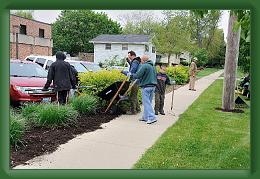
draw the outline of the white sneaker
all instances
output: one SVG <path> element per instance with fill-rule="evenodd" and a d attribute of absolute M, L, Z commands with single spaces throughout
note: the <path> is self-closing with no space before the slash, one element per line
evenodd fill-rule
<path fill-rule="evenodd" d="M 157 122 L 157 120 L 155 119 L 151 119 L 153 120 L 146 120 L 148 121 L 145 123 L 150 124 Z"/>

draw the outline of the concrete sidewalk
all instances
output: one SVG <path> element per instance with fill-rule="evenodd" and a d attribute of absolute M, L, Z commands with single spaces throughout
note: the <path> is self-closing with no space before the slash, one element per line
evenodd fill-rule
<path fill-rule="evenodd" d="M 174 96 L 174 109 L 175 117 L 170 109 L 172 93 L 167 94 L 165 100 L 165 110 L 166 116 L 158 115 L 158 122 L 149 125 L 144 122 L 138 121 L 141 117 L 141 113 L 135 116 L 129 115 L 123 115 L 101 126 L 104 128 L 78 136 L 67 143 L 62 145 L 54 152 L 50 154 L 41 156 L 28 161 L 28 165 L 21 165 L 14 168 L 15 169 L 130 169 L 138 160 L 147 149 L 151 147 L 166 129 L 174 124 L 178 119 L 179 115 L 183 113 L 196 99 L 199 95 L 223 73 L 223 69 L 210 75 L 197 80 L 195 86 L 198 91 L 192 91 L 188 90 L 188 84 L 176 90 Z"/>

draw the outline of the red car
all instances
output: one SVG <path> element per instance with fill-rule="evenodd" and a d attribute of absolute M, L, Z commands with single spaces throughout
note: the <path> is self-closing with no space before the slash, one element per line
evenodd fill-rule
<path fill-rule="evenodd" d="M 47 73 L 42 67 L 35 63 L 27 61 L 15 60 L 11 60 L 10 63 L 10 101 L 12 105 L 19 105 L 26 102 L 48 102 L 55 101 L 56 99 L 56 95 L 52 87 L 48 89 L 50 90 L 46 91 L 41 91 L 44 86 L 47 80 Z"/>

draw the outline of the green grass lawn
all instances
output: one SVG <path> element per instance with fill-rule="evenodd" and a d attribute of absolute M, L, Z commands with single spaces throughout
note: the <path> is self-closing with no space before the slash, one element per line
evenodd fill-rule
<path fill-rule="evenodd" d="M 249 169 L 250 165 L 250 124 L 249 109 L 243 109 L 246 113 L 228 113 L 216 110 L 215 107 L 221 107 L 221 98 L 222 94 L 223 80 L 216 80 L 187 110 L 187 111 L 182 114 L 176 124 L 167 129 L 167 130 L 156 142 L 151 148 L 147 150 L 140 160 L 135 164 L 133 168 L 137 168 L 144 169 L 148 168 L 159 169 Z"/>
<path fill-rule="evenodd" d="M 210 74 L 218 71 L 222 69 L 216 68 L 205 68 L 205 69 L 198 72 L 196 76 L 197 78 L 201 78 L 205 76 L 210 75 Z"/>

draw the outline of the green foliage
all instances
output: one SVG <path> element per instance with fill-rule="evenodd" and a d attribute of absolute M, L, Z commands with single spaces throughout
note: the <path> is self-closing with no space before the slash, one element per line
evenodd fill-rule
<path fill-rule="evenodd" d="M 21 138 L 25 130 L 26 125 L 25 124 L 25 120 L 20 114 L 16 113 L 12 110 L 10 110 L 10 115 L 9 126 L 10 143 L 16 147 L 19 143 L 23 142 L 21 140 Z"/>
<path fill-rule="evenodd" d="M 13 13 L 14 14 L 18 16 L 24 17 L 28 19 L 32 19 L 30 20 L 34 19 L 33 16 L 33 10 L 18 10 Z"/>
<path fill-rule="evenodd" d="M 240 42 L 239 52 L 238 65 L 243 71 L 245 73 L 249 73 L 250 71 L 250 65 L 251 61 L 250 54 L 250 43 L 246 42 L 245 40 L 241 39 Z"/>
<path fill-rule="evenodd" d="M 178 15 L 173 17 L 165 24 L 159 25 L 155 28 L 155 35 L 153 39 L 153 41 L 155 45 L 158 52 L 162 54 L 166 54 L 169 56 L 173 54 L 178 54 L 185 50 L 189 50 L 190 49 L 192 44 L 191 43 L 190 33 L 188 30 L 188 21 L 187 17 Z"/>
<path fill-rule="evenodd" d="M 72 107 L 80 113 L 83 114 L 94 114 L 96 113 L 96 109 L 98 104 L 98 101 L 96 97 L 95 96 L 87 95 L 81 95 L 81 96 L 74 98 L 71 103 Z"/>
<path fill-rule="evenodd" d="M 93 44 L 88 42 L 92 39 L 96 37 L 101 34 L 117 34 L 121 33 L 121 29 L 120 24 L 110 19 L 106 14 L 102 13 L 97 13 L 91 10 L 62 10 L 61 14 L 57 20 L 53 23 L 52 28 L 52 33 L 54 45 L 53 48 L 54 53 L 59 50 L 67 52 L 75 56 L 79 52 L 93 52 Z"/>
<path fill-rule="evenodd" d="M 106 59 L 102 65 L 105 65 L 103 66 L 110 68 L 108 67 L 117 66 L 124 66 L 126 64 L 126 60 L 125 58 L 121 59 L 118 58 L 118 55 L 113 56 L 111 59 Z"/>
<path fill-rule="evenodd" d="M 195 58 L 196 56 L 198 60 L 197 62 L 197 66 L 202 66 L 206 65 L 206 64 L 208 61 L 208 53 L 206 49 L 204 48 L 200 48 L 202 49 L 198 49 L 194 54 Z"/>
<path fill-rule="evenodd" d="M 172 66 L 171 66 L 166 69 L 167 75 L 170 77 L 168 78 L 173 78 L 176 82 L 176 84 L 184 84 L 188 82 L 189 80 L 189 67 L 184 66 L 180 65 L 174 67 Z"/>
<path fill-rule="evenodd" d="M 26 119 L 30 121 L 31 124 L 38 126 L 54 126 L 67 125 L 75 122 L 78 116 L 78 112 L 71 107 L 66 105 L 62 105 L 52 104 L 36 104 L 34 105 L 29 105 L 22 108 L 22 114 Z M 30 114 L 29 111 L 33 111 Z"/>
<path fill-rule="evenodd" d="M 102 70 L 94 73 L 92 72 L 88 72 L 80 74 L 79 75 L 80 81 L 82 86 L 88 86 L 88 88 L 83 89 L 83 92 L 87 94 L 94 95 L 95 95 L 103 90 L 112 84 L 117 81 L 121 81 L 127 77 L 119 72 L 121 71 L 116 70 L 112 70 L 110 71 L 106 70 Z"/>

